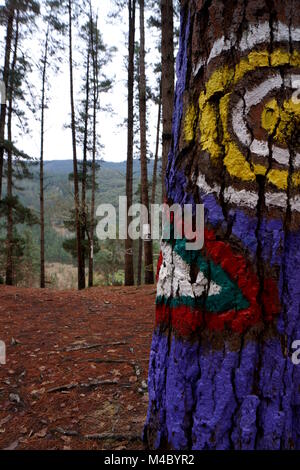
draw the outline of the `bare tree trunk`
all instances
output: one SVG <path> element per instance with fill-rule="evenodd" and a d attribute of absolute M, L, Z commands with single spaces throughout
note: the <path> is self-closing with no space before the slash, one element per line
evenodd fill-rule
<path fill-rule="evenodd" d="M 132 204 L 133 198 L 133 144 L 134 110 L 134 61 L 135 39 L 135 19 L 136 5 L 135 0 L 128 0 L 129 26 L 128 51 L 128 117 L 127 128 L 128 132 L 127 141 L 127 156 L 126 179 L 127 212 L 127 214 Z M 125 243 L 125 285 L 134 285 L 134 275 L 133 252 L 133 241 L 128 235 L 128 227 L 131 222 L 131 217 L 128 217 L 126 230 L 127 236 Z"/>
<path fill-rule="evenodd" d="M 3 81 L 6 92 L 8 88 L 10 61 L 11 46 L 13 33 L 13 26 L 15 10 L 14 8 L 10 7 L 9 12 L 7 25 L 6 32 L 5 57 L 4 67 L 3 72 Z M 7 106 L 6 101 L 1 105 L 0 126 L 0 201 L 2 197 L 2 188 L 3 172 L 4 150 L 4 145 L 5 127 Z"/>
<path fill-rule="evenodd" d="M 144 17 L 144 0 L 139 0 L 140 8 L 140 62 L 139 85 L 139 102 L 140 124 L 140 149 L 141 171 L 141 181 L 142 203 L 145 208 L 149 211 L 148 179 L 147 170 L 147 152 L 146 129 L 146 86 L 145 63 L 145 40 Z M 145 284 L 154 284 L 152 242 L 151 236 L 144 239 L 144 250 L 145 272 Z M 150 228 L 150 218 L 148 213 L 147 219 L 143 220 L 142 227 L 142 234 L 147 224 Z"/>
<path fill-rule="evenodd" d="M 202 249 L 188 250 L 185 239 L 179 240 L 172 236 L 163 243 L 159 266 L 156 307 L 156 328 L 154 332 L 149 369 L 149 407 L 144 437 L 149 447 L 184 450 L 271 450 L 300 449 L 299 350 L 300 326 L 300 244 L 299 167 L 297 161 L 299 154 L 299 104 L 296 90 L 300 64 L 300 21 L 299 2 L 294 0 L 241 0 L 183 0 L 181 4 L 181 28 L 177 67 L 178 71 L 172 142 L 167 175 L 169 203 L 182 205 L 203 203 L 205 208 L 205 242 Z"/>
<path fill-rule="evenodd" d="M 161 80 L 160 82 L 160 91 L 158 107 L 158 114 L 157 127 L 156 144 L 155 155 L 153 171 L 152 184 L 152 191 L 151 204 L 155 204 L 156 194 L 157 175 L 158 157 L 159 150 L 160 136 L 161 115 L 162 95 Z"/>
<path fill-rule="evenodd" d="M 137 285 L 140 286 L 141 286 L 142 282 L 142 273 L 143 255 L 143 240 L 141 236 L 138 241 L 138 255 L 137 274 Z M 140 192 L 140 202 L 142 205 L 142 196 Z M 142 219 L 141 221 L 141 228 L 142 226 Z"/>
<path fill-rule="evenodd" d="M 7 225 L 7 230 L 6 249 L 7 253 L 6 266 L 6 285 L 12 286 L 14 281 L 13 277 L 13 245 L 14 247 L 13 238 L 13 178 L 12 155 L 13 154 L 10 148 L 7 153 Z M 13 98 L 15 75 L 15 70 L 17 62 L 17 54 L 19 35 L 19 11 L 16 18 L 16 26 L 14 50 L 12 63 L 10 69 L 9 99 L 8 112 L 8 121 L 7 125 L 8 129 L 8 139 L 10 146 L 12 143 L 12 124 L 13 102 Z"/>
<path fill-rule="evenodd" d="M 163 203 L 166 195 L 165 190 L 165 180 L 168 155 L 171 147 L 172 133 L 172 122 L 174 98 L 174 32 L 173 19 L 174 15 L 173 6 L 173 0 L 163 0 L 161 3 L 161 17 L 162 39 L 161 46 L 162 68 L 162 112 L 163 120 L 162 143 L 162 195 Z"/>
<path fill-rule="evenodd" d="M 137 275 L 137 286 L 141 286 L 142 282 L 142 272 L 143 254 L 143 241 L 141 237 L 138 241 L 138 256 Z"/>
<path fill-rule="evenodd" d="M 87 231 L 87 222 L 88 218 L 87 207 L 86 195 L 87 173 L 87 163 L 88 141 L 89 108 L 90 92 L 90 54 L 91 40 L 89 40 L 87 54 L 86 81 L 85 111 L 84 120 L 84 128 L 83 151 L 82 181 L 81 208 L 81 214 L 80 218 L 81 222 L 81 233 L 82 253 L 84 268 L 85 266 L 86 252 L 84 244 L 85 238 Z"/>
<path fill-rule="evenodd" d="M 88 283 L 89 287 L 93 287 L 94 279 L 94 249 L 95 215 L 95 202 L 96 180 L 96 164 L 97 142 L 97 110 L 99 98 L 98 66 L 98 19 L 97 17 L 95 26 L 96 34 L 96 41 L 94 41 L 93 20 L 93 16 L 91 2 L 90 5 L 91 36 L 92 63 L 93 67 L 93 138 L 92 161 L 92 184 L 91 205 L 90 224 L 89 247 L 89 270 Z"/>
<path fill-rule="evenodd" d="M 92 169 L 92 187 L 91 204 L 90 225 L 89 248 L 89 263 L 88 286 L 93 288 L 94 280 L 94 241 L 95 219 L 95 198 L 96 176 L 96 151 L 93 150 Z M 94 123 L 96 119 L 94 115 Z M 94 126 L 94 134 L 95 132 L 95 124 Z"/>
<path fill-rule="evenodd" d="M 48 26 L 45 39 L 44 55 L 43 60 L 42 85 L 41 115 L 41 136 L 40 159 L 40 287 L 45 289 L 45 224 L 44 201 L 44 135 L 45 113 L 45 102 L 46 98 L 45 94 L 47 66 L 48 56 L 49 32 L 49 26 Z"/>
<path fill-rule="evenodd" d="M 72 27 L 72 0 L 69 0 L 68 4 L 69 20 L 69 62 L 70 84 L 71 119 L 72 140 L 73 154 L 73 163 L 74 185 L 75 220 L 76 228 L 77 257 L 78 277 L 78 289 L 80 290 L 85 288 L 85 271 L 84 260 L 82 250 L 81 234 L 80 211 L 80 200 L 79 191 L 78 172 L 77 157 L 76 134 L 75 106 L 74 101 L 73 65 L 73 50 Z"/>

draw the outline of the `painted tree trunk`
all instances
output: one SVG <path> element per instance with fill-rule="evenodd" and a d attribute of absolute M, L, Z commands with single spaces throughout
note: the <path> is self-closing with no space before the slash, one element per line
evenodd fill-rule
<path fill-rule="evenodd" d="M 149 407 L 144 437 L 150 448 L 198 449 L 300 449 L 300 371 L 293 343 L 300 338 L 300 221 L 299 174 L 300 156 L 299 138 L 300 108 L 298 97 L 300 65 L 300 19 L 299 2 L 292 0 L 209 0 L 182 1 L 181 16 L 180 48 L 177 60 L 177 83 L 173 129 L 173 142 L 168 164 L 166 181 L 169 203 L 192 204 L 203 203 L 205 208 L 205 244 L 201 251 L 186 251 L 185 240 L 164 240 L 159 265 L 156 310 L 156 324 L 151 351 L 149 373 Z"/>
<path fill-rule="evenodd" d="M 174 28 L 173 19 L 174 15 L 173 0 L 164 0 L 160 2 L 161 14 L 161 58 L 162 74 L 161 78 L 162 94 L 162 117 L 163 121 L 162 144 L 162 200 L 164 203 L 166 195 L 165 179 L 168 156 L 171 147 L 172 135 L 172 117 L 173 113 L 174 91 Z"/>

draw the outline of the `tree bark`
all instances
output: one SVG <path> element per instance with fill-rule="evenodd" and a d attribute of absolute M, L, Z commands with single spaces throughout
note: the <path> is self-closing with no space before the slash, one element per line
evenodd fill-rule
<path fill-rule="evenodd" d="M 148 225 L 150 228 L 149 206 L 148 183 L 147 160 L 146 122 L 146 85 L 145 62 L 145 39 L 144 16 L 144 0 L 139 0 L 140 10 L 140 64 L 139 77 L 139 103 L 140 125 L 140 150 L 141 172 L 141 181 L 142 203 L 149 213 L 143 217 L 142 224 L 142 235 L 144 228 Z M 145 284 L 154 284 L 153 269 L 153 264 L 152 241 L 151 237 L 145 238 L 144 243 L 145 278 Z"/>
<path fill-rule="evenodd" d="M 8 14 L 8 18 L 6 32 L 5 55 L 4 67 L 3 72 L 3 81 L 6 92 L 8 88 L 10 61 L 11 47 L 13 32 L 13 26 L 15 9 L 10 6 Z M 5 99 L 5 103 L 1 104 L 0 125 L 0 199 L 1 201 L 2 193 L 3 168 L 4 154 L 4 145 L 5 127 L 7 107 Z"/>
<path fill-rule="evenodd" d="M 143 241 L 141 237 L 140 237 L 138 241 L 138 254 L 137 273 L 137 286 L 141 286 L 142 282 L 142 273 L 143 255 Z M 142 196 L 140 192 L 140 202 L 142 205 Z M 142 220 L 140 222 L 142 225 Z"/>
<path fill-rule="evenodd" d="M 49 28 L 48 26 L 45 38 L 45 42 L 43 62 L 42 81 L 42 89 L 41 112 L 41 137 L 40 160 L 40 287 L 45 289 L 45 223 L 44 200 L 44 137 L 45 115 L 45 105 L 46 95 L 45 91 L 46 85 L 47 65 L 48 57 L 49 33 Z"/>
<path fill-rule="evenodd" d="M 88 214 L 86 197 L 87 179 L 87 165 L 88 143 L 89 116 L 90 87 L 90 60 L 91 38 L 90 38 L 88 43 L 87 54 L 86 77 L 85 90 L 86 94 L 85 99 L 84 122 L 83 154 L 82 171 L 82 181 L 81 204 L 81 213 L 80 217 L 81 225 L 81 233 L 82 253 L 83 263 L 85 268 L 86 252 L 84 244 L 86 234 L 88 229 L 87 228 Z"/>
<path fill-rule="evenodd" d="M 96 165 L 97 143 L 97 110 L 99 98 L 99 89 L 98 66 L 98 19 L 96 19 L 96 37 L 94 42 L 93 19 L 92 5 L 90 4 L 91 37 L 92 62 L 93 72 L 93 135 L 92 158 L 92 178 L 91 201 L 90 227 L 89 244 L 89 267 L 88 286 L 93 288 L 94 278 L 94 249 L 95 215 L 95 203 L 96 181 Z"/>
<path fill-rule="evenodd" d="M 152 184 L 152 189 L 151 204 L 155 204 L 156 195 L 157 175 L 158 158 L 160 139 L 161 114 L 162 95 L 161 84 L 161 80 L 160 82 L 160 91 L 158 107 L 157 131 L 156 138 L 156 143 L 155 154 L 153 171 Z"/>
<path fill-rule="evenodd" d="M 13 270 L 13 249 L 14 245 L 13 236 L 13 171 L 12 152 L 10 148 L 7 153 L 7 227 L 6 250 L 6 285 L 12 286 L 14 281 Z M 15 72 L 17 61 L 17 55 L 19 35 L 19 12 L 17 12 L 16 21 L 15 20 L 16 28 L 12 63 L 10 69 L 9 92 L 8 115 L 8 120 L 7 124 L 8 132 L 8 140 L 11 145 L 12 141 L 12 125 L 13 103 L 13 99 L 15 76 Z"/>
<path fill-rule="evenodd" d="M 136 5 L 135 0 L 129 0 L 128 3 L 129 27 L 128 44 L 128 111 L 127 134 L 127 155 L 126 178 L 127 213 L 128 214 L 129 209 L 132 205 L 133 197 L 133 153 L 134 129 L 133 131 L 134 123 L 134 64 L 135 42 L 135 23 Z M 126 229 L 127 235 L 125 242 L 125 286 L 134 285 L 134 274 L 133 251 L 133 241 L 128 235 L 128 226 L 130 225 L 132 218 L 128 216 Z"/>
<path fill-rule="evenodd" d="M 81 235 L 80 210 L 80 199 L 79 190 L 78 173 L 77 156 L 76 133 L 76 123 L 75 114 L 74 93 L 73 70 L 73 53 L 72 22 L 73 24 L 72 15 L 72 0 L 69 0 L 68 4 L 69 24 L 69 63 L 70 85 L 71 120 L 72 141 L 73 155 L 74 192 L 75 214 L 76 233 L 77 255 L 78 281 L 78 289 L 80 290 L 85 288 L 85 270 L 82 246 Z"/>
<path fill-rule="evenodd" d="M 299 170 L 297 159 L 299 152 L 299 105 L 295 97 L 295 83 L 300 65 L 300 14 L 295 0 L 209 0 L 186 0 L 181 3 L 180 45 L 177 62 L 177 80 L 172 143 L 167 174 L 167 196 L 170 204 L 205 204 L 205 243 L 202 250 L 187 250 L 186 241 L 172 238 L 163 243 L 159 266 L 156 307 L 156 324 L 151 351 L 149 370 L 149 407 L 144 433 L 145 440 L 150 448 L 209 450 L 300 449 L 300 402 L 299 397 L 300 375 L 296 341 L 300 340 L 300 235 Z"/>
<path fill-rule="evenodd" d="M 168 155 L 171 147 L 172 133 L 172 122 L 174 98 L 174 21 L 173 0 L 163 0 L 161 3 L 161 36 L 162 34 L 161 47 L 162 75 L 162 112 L 163 120 L 162 143 L 162 198 L 164 203 L 166 194 L 165 187 L 165 180 Z"/>

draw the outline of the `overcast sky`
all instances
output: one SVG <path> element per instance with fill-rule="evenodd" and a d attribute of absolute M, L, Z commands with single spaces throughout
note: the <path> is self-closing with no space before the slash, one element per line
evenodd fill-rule
<path fill-rule="evenodd" d="M 122 161 L 126 160 L 127 140 L 126 126 L 120 127 L 127 115 L 127 92 L 126 88 L 127 80 L 127 72 L 125 64 L 125 57 L 127 53 L 126 39 L 127 35 L 127 12 L 126 8 L 117 19 L 113 21 L 108 18 L 108 14 L 113 10 L 113 2 L 109 0 L 93 0 L 93 5 L 99 16 L 99 28 L 102 34 L 104 42 L 109 46 L 115 46 L 117 50 L 112 61 L 106 69 L 106 74 L 115 78 L 114 86 L 111 92 L 101 97 L 101 105 L 110 104 L 114 112 L 110 113 L 100 112 L 99 117 L 98 131 L 101 136 L 100 140 L 104 147 L 101 151 L 101 157 L 107 161 Z M 63 127 L 68 124 L 70 109 L 68 63 L 61 64 L 59 74 L 51 74 L 50 79 L 51 84 L 49 108 L 46 113 L 45 138 L 45 160 L 68 159 L 72 158 L 71 131 Z M 18 140 L 17 145 L 28 154 L 38 158 L 40 146 L 39 123 L 30 118 L 29 126 L 32 132 L 27 136 L 22 135 Z M 152 65 L 158 58 L 158 53 L 155 43 L 155 31 L 146 31 L 146 48 L 149 52 L 147 56 L 147 72 L 149 76 L 149 84 L 153 83 Z M 157 111 L 154 105 L 149 104 L 149 134 L 150 150 L 154 150 L 155 132 Z M 40 56 L 40 50 L 39 39 L 31 40 L 26 45 L 29 54 L 37 61 Z M 78 90 L 83 72 L 79 67 L 75 68 L 75 89 Z M 37 90 L 40 90 L 39 76 L 35 74 L 36 86 Z M 80 147 L 77 151 L 80 159 L 81 155 Z M 137 27 L 136 37 L 139 38 L 139 32 Z M 63 54 L 67 57 L 67 51 Z M 0 4 L 5 2 L 0 0 Z M 137 21 L 139 17 L 137 13 Z"/>

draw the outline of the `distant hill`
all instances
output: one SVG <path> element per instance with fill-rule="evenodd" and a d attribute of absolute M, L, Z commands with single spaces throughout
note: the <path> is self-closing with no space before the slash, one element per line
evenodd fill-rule
<path fill-rule="evenodd" d="M 51 161 L 45 161 L 45 172 L 49 174 L 65 175 L 71 173 L 73 169 L 73 160 L 55 160 Z M 101 171 L 105 172 L 107 170 L 120 173 L 126 176 L 126 161 L 120 162 L 114 162 L 100 161 Z M 140 160 L 133 160 L 133 170 L 134 176 L 139 177 L 140 175 Z M 149 176 L 153 175 L 153 168 L 154 164 L 153 160 L 149 160 L 148 167 Z"/>
<path fill-rule="evenodd" d="M 46 242 L 46 258 L 48 262 L 70 263 L 72 260 L 69 254 L 65 252 L 62 246 L 63 241 L 68 235 L 64 227 L 64 221 L 70 217 L 70 210 L 74 208 L 73 183 L 69 180 L 68 176 L 73 170 L 73 164 L 72 160 L 54 160 L 45 162 L 45 210 L 46 228 L 45 232 Z M 111 203 L 118 209 L 119 197 L 126 195 L 126 162 L 110 162 L 102 161 L 97 176 L 98 189 L 96 193 L 96 207 L 102 203 Z M 23 204 L 32 209 L 39 215 L 39 166 L 31 166 L 33 174 L 33 179 L 23 180 L 19 185 L 24 189 L 17 192 Z M 139 202 L 141 196 L 137 193 L 140 180 L 140 160 L 134 160 L 133 169 L 133 180 L 134 202 Z M 35 246 L 38 247 L 39 241 L 39 227 L 36 226 L 32 228 Z M 157 193 L 157 200 L 161 201 L 160 164 L 158 170 Z M 153 160 L 148 163 L 149 185 L 149 191 L 151 191 L 151 183 L 153 171 Z"/>

